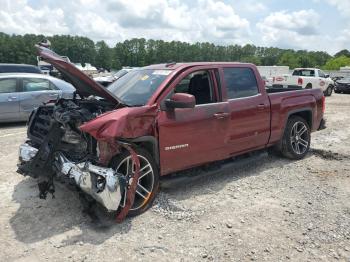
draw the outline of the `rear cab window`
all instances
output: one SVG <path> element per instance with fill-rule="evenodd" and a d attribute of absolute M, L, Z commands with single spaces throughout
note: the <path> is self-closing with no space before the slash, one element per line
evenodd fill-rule
<path fill-rule="evenodd" d="M 298 76 L 313 77 L 315 76 L 315 70 L 309 69 L 301 69 L 299 70 L 294 70 L 292 75 L 294 76 Z"/>
<path fill-rule="evenodd" d="M 257 80 L 255 75 L 252 69 L 247 67 L 231 67 L 233 68 L 227 67 L 229 68 L 223 68 L 224 78 L 225 83 L 227 92 L 227 99 L 233 99 L 249 97 L 259 94 L 259 90 Z"/>

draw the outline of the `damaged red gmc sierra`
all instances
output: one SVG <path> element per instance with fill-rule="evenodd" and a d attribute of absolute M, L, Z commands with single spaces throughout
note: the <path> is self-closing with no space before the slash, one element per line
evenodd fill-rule
<path fill-rule="evenodd" d="M 39 107 L 32 113 L 28 125 L 28 140 L 20 146 L 19 172 L 39 179 L 40 197 L 45 198 L 47 193 L 54 191 L 54 180 L 66 179 L 90 201 L 101 204 L 109 211 L 116 211 L 118 220 L 122 220 L 126 215 L 133 216 L 141 213 L 151 206 L 159 187 L 159 177 L 205 164 L 264 148 L 272 148 L 290 159 L 302 159 L 309 150 L 311 132 L 319 129 L 324 125 L 323 116 L 325 102 L 322 90 L 318 89 L 297 90 L 279 89 L 266 89 L 255 65 L 242 63 L 207 62 L 158 64 L 141 68 L 130 72 L 106 88 L 97 83 L 49 49 L 38 46 L 40 56 L 59 70 L 64 78 L 75 86 L 76 93 L 73 99 L 60 99 Z"/>

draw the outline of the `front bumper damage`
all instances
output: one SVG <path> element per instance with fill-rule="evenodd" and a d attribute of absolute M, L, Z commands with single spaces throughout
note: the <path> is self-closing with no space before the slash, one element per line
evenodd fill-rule
<path fill-rule="evenodd" d="M 64 176 L 74 181 L 77 186 L 84 192 L 92 197 L 109 211 L 117 211 L 122 197 L 122 185 L 125 185 L 125 178 L 121 175 L 117 173 L 111 168 L 102 167 L 95 165 L 88 161 L 77 163 L 70 162 L 61 152 L 56 152 L 54 158 L 52 165 L 58 176 Z M 20 146 L 19 159 L 20 162 L 18 166 L 20 171 L 25 165 L 30 165 L 30 162 L 36 155 L 39 150 L 25 143 Z"/>
<path fill-rule="evenodd" d="M 135 172 L 133 177 L 126 177 L 121 174 L 117 173 L 111 168 L 99 166 L 87 161 L 75 163 L 67 159 L 62 152 L 55 152 L 51 165 L 57 177 L 63 177 L 75 182 L 75 185 L 103 206 L 109 211 L 119 211 L 116 218 L 117 222 L 121 222 L 124 220 L 133 204 L 137 183 L 139 176 L 139 162 L 136 152 L 127 144 L 121 143 L 120 145 L 129 151 L 135 164 Z M 34 147 L 27 143 L 20 145 L 19 154 L 18 172 L 25 175 L 30 175 L 37 178 L 29 172 L 27 171 L 31 169 L 31 165 L 35 164 L 35 158 L 41 157 L 38 153 L 40 149 Z M 125 205 L 121 210 L 120 203 L 125 190 L 127 191 Z M 39 184 L 39 191 L 40 189 L 40 182 Z"/>

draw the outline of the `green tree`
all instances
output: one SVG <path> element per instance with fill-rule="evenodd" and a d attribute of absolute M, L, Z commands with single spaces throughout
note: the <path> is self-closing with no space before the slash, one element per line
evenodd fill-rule
<path fill-rule="evenodd" d="M 97 52 L 95 61 L 95 65 L 100 68 L 110 69 L 112 68 L 113 60 L 113 49 L 111 49 L 104 41 L 100 41 L 96 43 L 96 52 Z"/>
<path fill-rule="evenodd" d="M 290 67 L 291 68 L 295 68 L 300 67 L 300 63 L 299 58 L 296 54 L 295 52 L 290 50 L 284 53 L 283 54 L 280 58 L 278 62 L 278 65 L 285 65 Z"/>
<path fill-rule="evenodd" d="M 341 67 L 346 66 L 350 66 L 350 57 L 342 56 L 338 57 L 336 57 L 329 60 L 327 62 L 323 68 L 326 70 L 339 70 L 340 68 Z"/>
<path fill-rule="evenodd" d="M 350 57 L 350 51 L 346 49 L 342 50 L 338 52 L 333 56 L 338 57 L 344 56 L 349 57 Z"/>
<path fill-rule="evenodd" d="M 327 62 L 327 67 L 334 62 L 332 56 L 325 52 L 300 50 L 296 51 L 288 49 L 289 50 L 272 47 L 259 47 L 249 44 L 243 46 L 237 45 L 218 45 L 206 42 L 189 43 L 177 41 L 168 41 L 139 38 L 131 39 L 116 43 L 113 47 L 109 47 L 103 40 L 96 43 L 87 37 L 64 35 L 55 35 L 47 37 L 52 44 L 52 49 L 60 55 L 69 57 L 72 62 L 89 63 L 99 67 L 119 69 L 123 66 L 144 66 L 149 64 L 162 63 L 173 61 L 177 62 L 204 61 L 235 61 L 248 62 L 260 65 L 286 65 L 292 68 L 301 66 L 304 67 L 323 67 Z M 46 37 L 42 35 L 27 34 L 25 35 L 10 35 L 0 32 L 0 62 L 5 63 L 22 63 L 37 64 L 36 51 L 34 45 Z M 335 55 L 336 58 L 350 55 L 348 50 L 344 49 L 339 52 Z"/>

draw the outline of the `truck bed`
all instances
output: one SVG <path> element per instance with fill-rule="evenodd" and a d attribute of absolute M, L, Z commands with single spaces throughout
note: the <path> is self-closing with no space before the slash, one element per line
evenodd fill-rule
<path fill-rule="evenodd" d="M 280 87 L 273 87 L 271 88 L 266 88 L 266 91 L 268 94 L 273 93 L 287 92 L 291 91 L 302 90 L 302 88 L 300 87 L 290 87 L 286 88 Z"/>
<path fill-rule="evenodd" d="M 323 114 L 323 105 L 322 101 L 323 93 L 320 89 L 303 89 L 281 88 L 271 88 L 266 90 L 270 102 L 271 114 L 271 134 L 269 143 L 272 144 L 277 142 L 282 137 L 286 121 L 290 114 L 294 114 L 299 112 L 307 119 L 312 131 L 316 131 L 320 126 Z"/>

